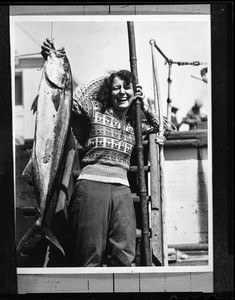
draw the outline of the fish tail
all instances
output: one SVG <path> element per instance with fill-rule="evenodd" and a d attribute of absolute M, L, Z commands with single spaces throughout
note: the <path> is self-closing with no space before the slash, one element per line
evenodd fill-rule
<path fill-rule="evenodd" d="M 37 236 L 37 241 L 38 243 L 41 239 L 43 237 L 47 238 L 50 242 L 60 250 L 65 257 L 65 252 L 50 228 L 46 226 L 47 227 L 41 227 L 41 225 L 39 225 L 39 221 L 37 220 L 34 224 L 26 233 L 21 239 L 18 244 L 16 249 L 19 253 L 31 238 Z"/>
<path fill-rule="evenodd" d="M 56 237 L 52 231 L 48 226 L 44 227 L 43 229 L 45 237 L 46 238 L 55 246 L 61 251 L 64 256 L 65 256 L 65 253 L 62 247 L 58 241 Z"/>
<path fill-rule="evenodd" d="M 39 236 L 40 236 L 40 229 L 36 222 L 35 222 L 33 226 L 29 229 L 23 237 L 22 237 L 17 246 L 17 252 L 20 252 L 27 243 L 32 237 L 36 235 Z M 39 240 L 41 239 L 40 237 Z"/>

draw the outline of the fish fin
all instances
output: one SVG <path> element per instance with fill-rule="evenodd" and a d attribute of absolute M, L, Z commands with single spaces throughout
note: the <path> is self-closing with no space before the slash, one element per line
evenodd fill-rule
<path fill-rule="evenodd" d="M 61 251 L 64 256 L 65 256 L 65 253 L 62 247 L 58 241 L 56 237 L 52 231 L 49 227 L 44 227 L 43 230 L 46 238 L 55 246 Z"/>
<path fill-rule="evenodd" d="M 17 245 L 17 252 L 21 251 L 26 244 L 33 236 L 37 235 L 39 237 L 39 241 L 42 237 L 42 235 L 40 238 L 40 228 L 36 223 L 36 221 L 33 225 L 26 233 L 21 239 Z"/>
<path fill-rule="evenodd" d="M 37 95 L 34 100 L 32 104 L 31 109 L 33 111 L 33 115 L 37 110 L 37 107 L 39 95 Z"/>
<path fill-rule="evenodd" d="M 30 175 L 28 176 L 32 177 L 32 163 L 31 158 L 30 160 L 23 171 L 22 175 Z"/>

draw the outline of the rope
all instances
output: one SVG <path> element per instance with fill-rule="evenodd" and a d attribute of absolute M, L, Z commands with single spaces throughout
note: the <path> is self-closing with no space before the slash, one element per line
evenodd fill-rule
<path fill-rule="evenodd" d="M 169 59 L 157 45 L 155 40 L 151 39 L 153 40 L 150 41 L 152 48 L 155 47 L 165 60 L 165 64 L 168 64 L 169 68 L 168 80 L 168 90 L 167 109 L 167 115 L 169 122 L 171 118 L 171 104 L 172 100 L 170 96 L 170 88 L 172 81 L 171 76 L 171 72 L 172 64 L 176 64 L 179 66 L 191 65 L 194 66 L 204 65 L 208 63 L 196 61 L 190 62 L 176 62 L 171 59 Z M 155 63 L 154 63 L 155 65 L 157 64 Z"/>
<path fill-rule="evenodd" d="M 190 65 L 197 66 L 206 64 L 208 63 L 198 62 L 200 61 L 196 61 L 192 62 L 172 62 L 173 65 L 173 63 L 178 65 L 179 66 Z"/>
<path fill-rule="evenodd" d="M 190 62 L 175 62 L 168 58 L 163 52 L 157 45 L 155 40 L 151 40 L 151 41 L 153 45 L 159 52 L 164 58 L 166 62 L 166 63 L 171 64 L 178 64 L 179 66 L 190 65 L 197 66 L 201 65 L 205 65 L 208 63 L 196 61 Z"/>
<path fill-rule="evenodd" d="M 163 117 L 163 120 L 165 131 L 177 131 L 177 127 L 165 117 Z"/>

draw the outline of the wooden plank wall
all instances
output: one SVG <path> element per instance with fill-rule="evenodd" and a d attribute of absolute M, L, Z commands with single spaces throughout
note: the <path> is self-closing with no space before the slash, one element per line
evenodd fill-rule
<path fill-rule="evenodd" d="M 18 275 L 18 294 L 33 293 L 115 293 L 143 293 L 164 292 L 169 293 L 174 292 L 200 292 L 209 293 L 213 292 L 213 272 L 181 272 L 179 273 L 129 273 L 123 274 L 121 273 L 113 274 L 52 274 L 44 275 L 40 274 L 22 275 Z"/>
<path fill-rule="evenodd" d="M 55 6 L 51 5 L 47 6 L 39 5 L 36 6 L 24 5 L 17 6 L 17 5 L 10 6 L 10 15 L 62 15 L 107 15 L 111 14 L 118 15 L 138 15 L 171 14 L 210 14 L 210 5 L 206 4 L 194 5 L 188 4 L 190 5 L 151 5 L 127 5 L 121 4 L 123 5 L 77 5 L 71 6 L 67 5 L 59 6 L 60 5 Z"/>
<path fill-rule="evenodd" d="M 22 294 L 27 293 L 61 293 L 82 292 L 86 293 L 101 292 L 110 292 L 115 293 L 122 292 L 183 292 L 213 292 L 213 272 L 187 272 L 175 273 L 142 273 L 126 274 L 122 273 L 100 274 L 63 274 L 49 275 L 51 274 L 18 275 L 18 293 Z M 210 6 L 207 4 L 201 4 L 199 5 L 107 5 L 90 5 L 62 6 L 10 6 L 10 15 L 44 15 L 74 14 L 87 15 L 105 15 L 112 14 L 116 15 L 167 14 L 206 14 L 210 13 Z"/>

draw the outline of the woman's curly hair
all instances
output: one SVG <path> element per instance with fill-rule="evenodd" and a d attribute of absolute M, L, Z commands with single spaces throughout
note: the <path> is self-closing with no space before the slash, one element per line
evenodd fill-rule
<path fill-rule="evenodd" d="M 136 85 L 136 81 L 135 77 L 133 73 L 127 70 L 119 70 L 121 71 L 113 72 L 109 75 L 111 76 L 105 78 L 103 82 L 97 95 L 97 100 L 101 103 L 102 107 L 101 111 L 104 112 L 105 112 L 105 110 L 111 107 L 112 107 L 111 96 L 112 98 L 112 86 L 114 78 L 118 77 L 123 80 L 124 80 L 127 85 L 131 83 L 132 83 L 134 87 Z"/>

